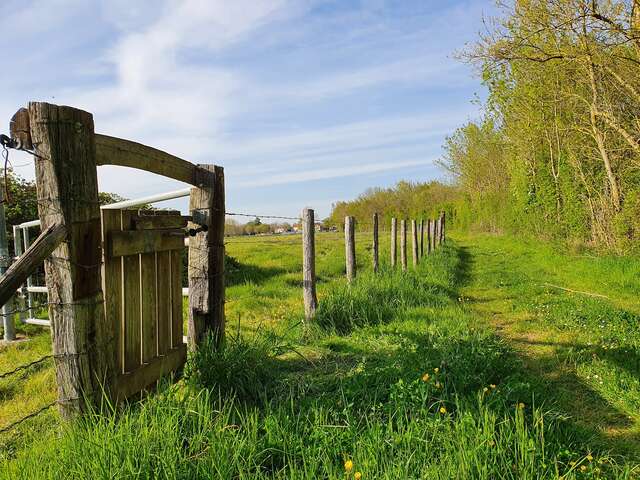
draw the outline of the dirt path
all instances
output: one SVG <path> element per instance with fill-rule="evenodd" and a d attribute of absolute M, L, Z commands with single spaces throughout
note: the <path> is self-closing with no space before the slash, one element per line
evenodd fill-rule
<path fill-rule="evenodd" d="M 586 318 L 594 311 L 594 315 L 599 314 L 600 302 L 609 302 L 603 299 L 584 299 L 584 294 L 540 287 L 559 275 L 553 260 L 535 262 L 535 254 L 519 244 L 499 243 L 472 238 L 461 238 L 458 242 L 464 267 L 462 294 L 466 303 L 503 338 L 510 344 L 521 360 L 532 388 L 545 408 L 554 409 L 571 420 L 599 445 L 619 454 L 631 454 L 640 458 L 640 424 L 636 408 L 640 401 L 640 389 L 621 398 L 617 391 L 630 381 L 638 382 L 638 370 L 616 362 L 616 358 L 596 342 L 596 336 L 585 320 L 586 328 L 566 328 L 558 311 L 558 303 L 572 318 L 575 311 L 583 311 Z M 577 278 L 574 284 L 569 271 L 565 274 L 562 285 L 576 290 L 584 287 Z M 622 352 L 628 345 L 617 345 Z"/>

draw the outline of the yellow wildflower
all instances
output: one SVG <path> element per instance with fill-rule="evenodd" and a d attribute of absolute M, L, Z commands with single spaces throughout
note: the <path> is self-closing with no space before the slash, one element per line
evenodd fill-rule
<path fill-rule="evenodd" d="M 495 384 L 491 384 L 490 387 L 491 389 L 495 389 L 496 387 L 496 385 Z"/>
<path fill-rule="evenodd" d="M 435 385 L 436 388 L 440 389 L 442 385 L 441 384 L 440 382 L 436 382 Z"/>
<path fill-rule="evenodd" d="M 589 462 L 591 462 L 593 460 L 593 456 L 590 454 L 588 454 L 587 457 L 586 457 Z"/>
<path fill-rule="evenodd" d="M 521 402 L 520 402 L 517 407 L 520 409 L 524 409 L 525 408 L 525 404 Z"/>
<path fill-rule="evenodd" d="M 354 476 L 354 480 L 361 480 L 362 476 L 361 472 L 357 471 L 358 472 L 355 472 Z"/>
<path fill-rule="evenodd" d="M 486 393 L 490 390 L 486 387 L 484 387 L 483 392 Z"/>
<path fill-rule="evenodd" d="M 353 469 L 353 464 L 352 460 L 346 460 L 344 463 L 344 467 L 346 472 L 348 473 L 349 472 Z"/>
<path fill-rule="evenodd" d="M 424 382 L 428 382 L 430 379 L 430 375 L 427 373 L 425 373 L 422 377 L 422 381 Z"/>
<path fill-rule="evenodd" d="M 588 469 L 587 468 L 585 465 L 582 465 L 580 468 L 581 471 L 584 472 Z"/>
<path fill-rule="evenodd" d="M 439 368 L 437 367 L 435 368 L 434 369 L 434 373 L 436 373 L 436 374 L 439 372 Z"/>
<path fill-rule="evenodd" d="M 439 410 L 441 414 L 446 414 L 447 412 L 447 411 L 446 407 L 442 406 L 441 406 Z"/>

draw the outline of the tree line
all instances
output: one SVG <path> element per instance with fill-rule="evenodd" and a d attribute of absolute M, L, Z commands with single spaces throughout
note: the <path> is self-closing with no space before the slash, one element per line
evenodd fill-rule
<path fill-rule="evenodd" d="M 508 3 L 499 2 L 499 15 L 486 21 L 486 29 L 475 44 L 459 56 L 476 66 L 488 93 L 481 120 L 465 124 L 447 139 L 441 164 L 452 174 L 461 196 L 457 210 L 459 223 L 484 229 L 534 233 L 542 236 L 576 240 L 620 253 L 639 248 L 640 228 L 640 0 L 516 0 Z"/>

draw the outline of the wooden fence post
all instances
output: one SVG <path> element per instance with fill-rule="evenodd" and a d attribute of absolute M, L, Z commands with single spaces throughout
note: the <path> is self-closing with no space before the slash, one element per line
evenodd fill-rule
<path fill-rule="evenodd" d="M 427 233 L 427 254 L 430 254 L 432 251 L 432 223 L 431 219 L 427 219 L 426 231 Z"/>
<path fill-rule="evenodd" d="M 352 215 L 345 218 L 345 240 L 346 262 L 346 272 L 348 281 L 351 282 L 356 278 L 356 263 L 355 240 L 355 219 Z"/>
<path fill-rule="evenodd" d="M 439 215 L 434 221 L 434 236 L 433 240 L 434 244 L 434 251 L 439 245 Z"/>
<path fill-rule="evenodd" d="M 315 228 L 314 209 L 304 208 L 302 215 L 303 239 L 303 293 L 305 314 L 305 318 L 308 322 L 314 317 L 318 304 L 316 290 L 315 255 Z"/>
<path fill-rule="evenodd" d="M 425 224 L 424 219 L 421 219 L 420 224 L 419 230 L 420 240 L 420 247 L 419 256 L 422 258 L 424 255 L 424 222 Z"/>
<path fill-rule="evenodd" d="M 90 407 L 100 407 L 103 393 L 111 394 L 115 373 L 115 355 L 114 334 L 105 317 L 101 268 L 102 264 L 100 215 L 98 194 L 94 124 L 92 114 L 78 109 L 33 101 L 29 106 L 31 138 L 36 149 L 35 162 L 36 181 L 38 189 L 38 209 L 43 231 L 60 224 L 65 228 L 64 240 L 53 252 L 53 256 L 45 261 L 46 282 L 49 294 L 49 315 L 51 322 L 53 353 L 55 361 L 59 408 L 62 417 L 67 419 L 88 411 Z"/>
<path fill-rule="evenodd" d="M 225 325 L 224 305 L 225 301 L 224 266 L 225 194 L 224 168 L 212 165 L 198 165 L 204 170 L 210 172 L 209 176 L 204 177 L 201 186 L 192 188 L 190 194 L 189 210 L 193 220 L 188 227 L 201 230 L 189 239 L 188 270 L 189 297 L 188 344 L 191 350 L 196 349 L 210 332 L 214 337 L 216 343 L 219 347 L 224 339 Z M 198 228 L 206 224 L 206 229 Z"/>
<path fill-rule="evenodd" d="M 441 229 L 440 233 L 441 239 L 441 244 L 445 242 L 446 236 L 446 212 L 442 210 L 441 217 Z"/>
<path fill-rule="evenodd" d="M 374 212 L 373 217 L 373 269 L 374 273 L 377 273 L 379 269 L 379 233 L 378 235 L 379 221 L 378 214 Z"/>
<path fill-rule="evenodd" d="M 406 272 L 407 266 L 407 231 L 406 220 L 402 219 L 401 222 L 401 229 L 400 233 L 401 237 L 401 258 L 402 270 Z"/>
<path fill-rule="evenodd" d="M 415 219 L 411 221 L 412 237 L 412 255 L 413 265 L 415 269 L 418 264 L 418 247 L 417 224 Z"/>
<path fill-rule="evenodd" d="M 391 245 L 390 249 L 391 257 L 391 268 L 395 268 L 397 261 L 397 220 L 394 216 L 391 220 Z"/>

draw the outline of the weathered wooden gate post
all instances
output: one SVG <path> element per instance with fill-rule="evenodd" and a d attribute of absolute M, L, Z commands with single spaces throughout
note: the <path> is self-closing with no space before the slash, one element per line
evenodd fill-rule
<path fill-rule="evenodd" d="M 70 107 L 35 102 L 29 104 L 30 132 L 35 151 L 35 168 L 38 198 L 38 209 L 43 231 L 56 225 L 65 225 L 67 238 L 53 252 L 52 257 L 45 261 L 45 270 L 49 296 L 49 309 L 58 388 L 58 399 L 61 416 L 70 418 L 100 404 L 104 392 L 110 394 L 116 372 L 113 333 L 106 321 L 101 276 L 101 233 L 93 117 L 90 113 Z"/>
<path fill-rule="evenodd" d="M 222 167 L 211 165 L 198 165 L 202 169 L 212 174 L 202 179 L 199 187 L 191 188 L 189 208 L 193 221 L 189 226 L 198 232 L 189 239 L 188 267 L 189 301 L 188 346 L 193 351 L 205 338 L 210 331 L 219 347 L 224 339 L 225 323 L 225 314 L 224 310 L 225 300 L 224 265 L 225 252 L 224 243 L 225 217 L 225 192 L 224 171 Z"/>
<path fill-rule="evenodd" d="M 305 319 L 308 321 L 314 317 L 318 304 L 316 290 L 315 255 L 315 231 L 314 210 L 305 208 L 302 214 L 303 240 L 303 294 L 305 314 Z"/>

